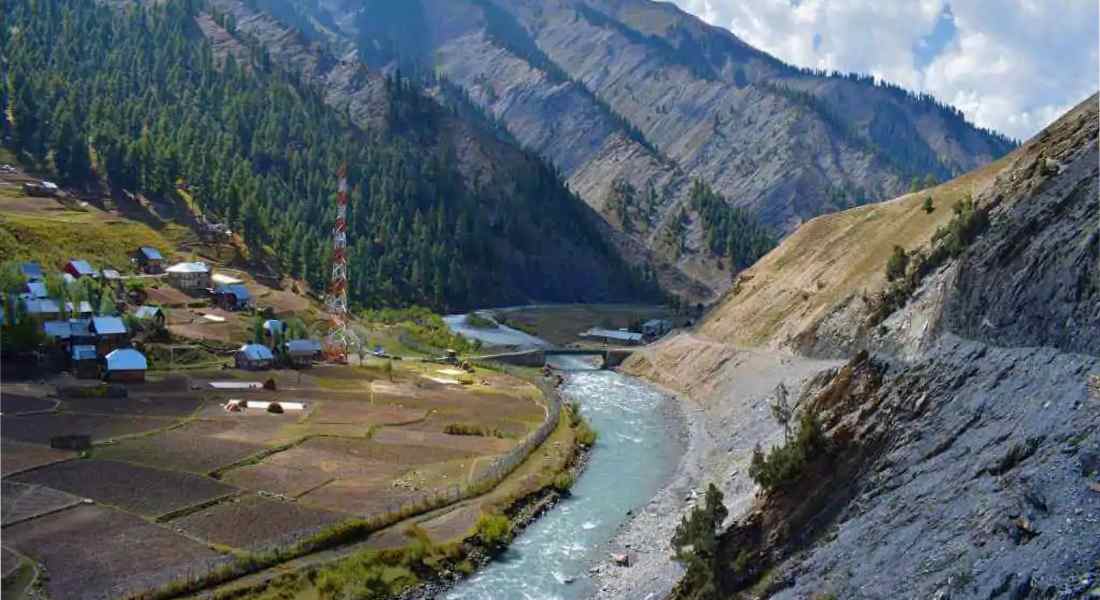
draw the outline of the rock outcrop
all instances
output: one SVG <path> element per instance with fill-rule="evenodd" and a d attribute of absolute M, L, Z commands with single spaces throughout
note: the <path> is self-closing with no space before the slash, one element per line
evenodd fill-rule
<path fill-rule="evenodd" d="M 746 273 L 694 333 L 671 338 L 627 363 L 627 369 L 669 383 L 660 375 L 675 367 L 683 391 L 715 414 L 747 409 L 714 405 L 740 402 L 735 357 L 766 352 L 736 348 L 755 345 L 790 354 L 790 365 L 806 366 L 806 355 L 848 359 L 843 366 L 824 369 L 803 386 L 795 414 L 816 414 L 827 443 L 815 452 L 793 479 L 750 497 L 736 468 L 745 464 L 744 447 L 754 442 L 750 430 L 731 425 L 740 454 L 715 471 L 739 515 L 723 535 L 719 586 L 728 594 L 752 589 L 759 598 L 1080 598 L 1097 593 L 1100 561 L 1100 399 L 1092 389 L 1100 376 L 1100 169 L 1098 165 L 1098 98 L 1094 95 L 1014 153 L 988 167 L 931 190 L 933 212 L 923 210 L 925 193 L 817 219 L 807 224 Z M 902 245 L 910 261 L 904 275 L 889 281 L 884 270 L 893 245 Z M 784 443 L 772 433 L 755 437 L 765 447 Z M 768 394 L 757 389 L 750 401 L 766 404 Z"/>

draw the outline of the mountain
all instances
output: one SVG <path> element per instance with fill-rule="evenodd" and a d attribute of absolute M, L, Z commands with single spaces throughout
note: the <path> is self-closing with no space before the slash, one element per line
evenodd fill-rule
<path fill-rule="evenodd" d="M 359 306 L 395 306 L 418 302 L 440 310 L 541 301 L 607 301 L 659 297 L 644 273 L 626 267 L 604 237 L 602 220 L 572 193 L 542 160 L 438 103 L 398 73 L 388 77 L 357 62 L 342 61 L 265 14 L 252 12 L 243 5 L 232 15 L 195 1 L 115 10 L 95 3 L 16 1 L 9 6 L 3 37 L 6 142 L 28 163 L 51 170 L 68 186 L 90 190 L 105 186 L 119 195 L 131 192 L 169 202 L 184 196 L 202 217 L 227 223 L 245 239 L 256 265 L 310 282 L 315 291 L 326 287 L 335 213 L 336 170 L 346 161 L 352 190 L 349 218 L 350 299 Z"/>
<path fill-rule="evenodd" d="M 956 109 L 866 77 L 799 70 L 751 47 L 726 30 L 707 25 L 670 4 L 640 0 L 414 0 L 398 3 L 374 0 L 252 0 L 348 57 L 358 57 L 379 69 L 400 67 L 431 79 L 446 78 L 523 145 L 551 162 L 580 196 L 615 228 L 615 241 L 630 255 L 640 250 L 659 265 L 667 288 L 678 289 L 668 276 L 677 270 L 697 285 L 678 288 L 686 296 L 709 297 L 728 288 L 731 274 L 755 260 L 754 247 L 730 254 L 726 239 L 715 239 L 719 226 L 692 201 L 692 188 L 700 181 L 779 236 L 814 216 L 897 195 L 909 189 L 914 179 L 943 181 L 992 161 L 1015 147 L 1008 138 L 971 126 Z"/>
<path fill-rule="evenodd" d="M 713 572 L 682 581 L 678 598 L 705 598 L 707 577 L 724 597 L 751 589 L 758 598 L 1079 598 L 1094 594 L 1100 560 L 1100 522 L 1095 517 L 1100 501 L 1100 180 L 1098 144 L 1099 96 L 1092 96 L 1020 148 L 992 164 L 924 192 L 811 220 L 745 273 L 695 331 L 673 336 L 631 360 L 625 368 L 681 390 L 707 412 L 707 425 L 723 452 L 713 458 L 711 475 L 724 489 L 733 517 L 719 537 Z M 780 381 L 792 388 L 794 434 L 789 439 L 768 415 Z"/>

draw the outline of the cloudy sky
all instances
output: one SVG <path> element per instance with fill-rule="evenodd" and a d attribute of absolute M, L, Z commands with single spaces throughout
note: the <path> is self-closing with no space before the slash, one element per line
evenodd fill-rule
<path fill-rule="evenodd" d="M 1100 87 L 1100 2 L 1091 0 L 671 0 L 710 23 L 730 29 L 743 40 L 797 66 L 872 74 L 915 90 L 928 92 L 964 111 L 970 121 L 1025 140 Z"/>

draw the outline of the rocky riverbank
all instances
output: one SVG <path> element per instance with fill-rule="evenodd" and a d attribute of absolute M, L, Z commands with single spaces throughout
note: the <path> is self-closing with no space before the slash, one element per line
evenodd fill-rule
<path fill-rule="evenodd" d="M 597 583 L 596 599 L 654 599 L 666 597 L 682 575 L 682 568 L 673 560 L 669 542 L 682 516 L 693 504 L 696 492 L 709 479 L 705 457 L 714 445 L 705 425 L 705 414 L 696 405 L 678 398 L 669 391 L 669 397 L 662 407 L 670 436 L 677 436 L 684 449 L 683 456 L 673 477 L 648 504 L 632 514 L 606 548 L 608 560 L 593 567 L 590 572 Z M 615 564 L 612 555 L 625 556 L 629 562 L 625 567 Z"/>

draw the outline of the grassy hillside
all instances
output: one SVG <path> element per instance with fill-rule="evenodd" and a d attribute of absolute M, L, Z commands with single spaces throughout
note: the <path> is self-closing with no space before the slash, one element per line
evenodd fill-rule
<path fill-rule="evenodd" d="M 938 229 L 951 221 L 955 203 L 990 186 L 1001 172 L 1029 150 L 1025 147 L 987 166 L 933 188 L 882 203 L 854 208 L 846 211 L 816 218 L 803 225 L 777 248 L 740 276 L 699 330 L 703 336 L 742 346 L 783 346 L 812 327 L 832 310 L 855 296 L 872 297 L 886 287 L 885 266 L 895 246 L 900 246 L 908 251 L 927 246 Z M 924 208 L 927 197 L 932 197 L 934 210 L 929 214 Z"/>

